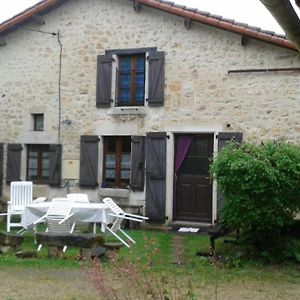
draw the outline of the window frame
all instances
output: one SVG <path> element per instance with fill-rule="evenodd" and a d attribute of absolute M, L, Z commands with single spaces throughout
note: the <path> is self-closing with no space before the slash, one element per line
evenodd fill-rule
<path fill-rule="evenodd" d="M 27 159 L 26 172 L 26 176 L 27 180 L 31 181 L 36 184 L 48 184 L 50 176 L 50 145 L 48 144 L 28 144 L 27 147 Z M 36 148 L 38 153 L 37 162 L 37 169 L 36 167 L 37 173 L 37 179 L 33 179 L 29 177 L 29 165 L 30 153 L 34 151 Z M 42 173 L 44 169 L 43 168 L 43 153 L 46 153 L 44 152 L 48 152 L 48 157 L 49 163 L 48 170 L 49 174 L 47 179 L 43 179 Z"/>
<path fill-rule="evenodd" d="M 125 180 L 121 178 L 121 171 L 123 170 L 121 166 L 122 159 L 122 154 L 129 154 L 130 156 L 130 160 L 129 164 L 130 164 L 129 172 L 132 172 L 131 171 L 131 159 L 132 149 L 131 140 L 131 136 L 127 135 L 123 135 L 125 136 L 104 136 L 103 153 L 103 172 L 102 181 L 104 186 L 110 188 L 129 188 L 130 184 L 131 177 L 131 173 L 130 173 L 129 178 Z M 106 174 L 106 155 L 109 154 L 115 154 L 115 174 L 114 181 L 107 181 Z M 115 149 L 114 151 L 110 151 L 108 150 L 108 146 L 109 138 L 111 138 L 115 139 Z M 130 146 L 130 152 L 126 152 L 122 149 L 124 144 L 125 144 L 125 139 L 129 139 L 126 142 L 129 142 Z"/>

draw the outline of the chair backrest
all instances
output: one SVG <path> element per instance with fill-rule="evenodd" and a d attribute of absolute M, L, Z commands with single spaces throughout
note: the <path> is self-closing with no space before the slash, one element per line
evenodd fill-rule
<path fill-rule="evenodd" d="M 70 214 L 72 207 L 72 203 L 66 198 L 53 198 L 50 206 L 47 213 L 47 218 L 49 217 L 53 217 L 58 219 L 62 219 L 68 215 Z"/>
<path fill-rule="evenodd" d="M 126 213 L 111 199 L 113 198 L 107 197 L 102 200 L 107 206 L 108 207 L 116 214 L 118 215 L 122 215 Z"/>
<path fill-rule="evenodd" d="M 26 181 L 15 181 L 10 183 L 10 194 L 11 210 L 14 211 L 23 210 L 25 206 L 31 204 L 33 199 L 32 198 L 32 186 L 33 186 L 32 182 Z"/>
<path fill-rule="evenodd" d="M 48 232 L 55 232 L 62 233 L 71 232 L 72 226 L 69 221 L 64 222 L 61 224 L 58 223 L 70 214 L 72 207 L 72 203 L 66 198 L 53 198 L 53 199 L 47 213 L 46 219 Z"/>
<path fill-rule="evenodd" d="M 66 195 L 67 199 L 68 199 L 74 202 L 88 203 L 89 201 L 88 196 L 87 194 L 79 193 L 71 193 Z"/>

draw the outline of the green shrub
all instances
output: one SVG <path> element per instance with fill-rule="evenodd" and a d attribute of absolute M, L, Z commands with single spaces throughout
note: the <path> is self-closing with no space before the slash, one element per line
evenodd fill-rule
<path fill-rule="evenodd" d="M 281 142 L 268 142 L 268 143 L 257 145 L 249 143 L 244 143 L 238 146 L 233 143 L 228 143 L 220 152 L 214 161 L 211 166 L 211 174 L 217 180 L 218 186 L 224 198 L 224 204 L 221 213 L 221 220 L 234 229 L 240 229 L 242 237 L 249 242 L 257 247 L 270 245 L 274 247 L 274 241 L 280 241 L 281 231 L 283 227 L 292 223 L 295 215 L 300 209 L 300 148 L 294 145 Z"/>

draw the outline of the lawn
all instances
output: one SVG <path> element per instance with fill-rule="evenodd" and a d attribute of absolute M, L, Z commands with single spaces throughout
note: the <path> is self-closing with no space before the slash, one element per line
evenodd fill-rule
<path fill-rule="evenodd" d="M 21 285 L 30 286 L 26 296 L 15 294 L 7 287 L 5 297 L 0 294 L 0 299 L 33 299 L 31 295 L 37 287 L 40 299 L 184 299 L 299 299 L 300 291 L 300 265 L 289 262 L 273 265 L 267 265 L 260 261 L 243 258 L 241 254 L 243 250 L 238 245 L 224 243 L 222 239 L 217 241 L 216 246 L 218 256 L 215 260 L 205 256 L 197 256 L 196 252 L 208 253 L 209 241 L 208 236 L 195 234 L 178 234 L 171 232 L 143 231 L 128 231 L 137 243 L 130 248 L 121 248 L 119 254 L 111 254 L 110 258 L 97 262 L 77 260 L 78 249 L 69 247 L 63 259 L 48 259 L 46 246 L 38 254 L 38 258 L 26 259 L 16 258 L 13 254 L 0 255 L 0 277 L 2 289 L 9 280 L 19 280 Z M 27 232 L 21 249 L 34 250 L 33 236 L 31 232 Z M 35 284 L 26 282 L 26 276 L 29 281 L 35 280 Z M 61 293 L 54 296 L 53 292 L 59 293 L 61 284 Z"/>

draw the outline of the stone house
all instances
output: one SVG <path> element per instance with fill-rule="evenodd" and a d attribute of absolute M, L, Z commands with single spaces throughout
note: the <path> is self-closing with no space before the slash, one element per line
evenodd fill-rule
<path fill-rule="evenodd" d="M 158 0 L 45 0 L 0 25 L 0 118 L 1 122 L 0 145 L 1 194 L 4 204 L 9 195 L 9 183 L 14 180 L 30 180 L 34 182 L 34 196 L 63 196 L 67 191 L 88 193 L 91 201 L 98 201 L 105 196 L 111 196 L 125 206 L 145 206 L 145 212 L 153 223 L 192 222 L 211 224 L 216 220 L 221 203 L 217 195 L 216 183 L 210 180 L 208 170 L 211 159 L 228 139 L 259 141 L 270 139 L 283 139 L 296 143 L 300 143 L 299 56 L 294 45 L 282 36 L 217 16 Z"/>

